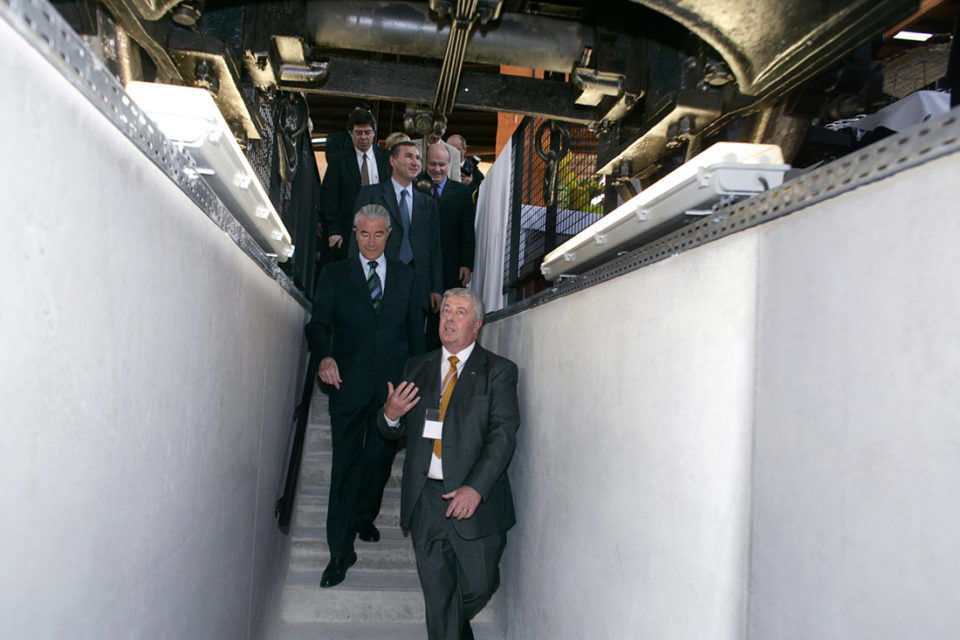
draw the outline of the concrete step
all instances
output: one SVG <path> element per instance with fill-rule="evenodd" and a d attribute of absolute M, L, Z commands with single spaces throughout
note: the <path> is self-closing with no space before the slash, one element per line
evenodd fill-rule
<path fill-rule="evenodd" d="M 294 525 L 298 527 L 325 527 L 326 523 L 328 493 L 329 489 L 324 487 L 301 486 L 295 501 Z M 380 513 L 376 521 L 377 527 L 398 527 L 400 519 L 400 488 L 388 488 L 384 492 Z"/>
<path fill-rule="evenodd" d="M 423 622 L 425 618 L 423 598 L 416 571 L 397 571 L 387 572 L 358 569 L 356 565 L 348 571 L 344 582 L 332 588 L 323 589 L 319 587 L 322 571 L 290 573 L 281 600 L 281 620 L 285 623 L 336 622 Z M 485 608 L 477 617 L 477 622 L 491 623 L 492 619 Z"/>
<path fill-rule="evenodd" d="M 294 623 L 282 625 L 277 640 L 425 640 L 426 630 L 424 623 L 380 622 L 320 622 L 318 623 Z M 474 622 L 472 626 L 475 638 L 479 640 L 503 640 L 504 636 L 492 623 Z"/>
<path fill-rule="evenodd" d="M 332 440 L 329 426 L 323 426 L 309 425 L 305 433 L 303 451 L 305 456 L 315 453 L 332 451 Z"/>
<path fill-rule="evenodd" d="M 357 568 L 375 570 L 403 570 L 412 571 L 416 569 L 416 561 L 411 539 L 404 536 L 402 530 L 396 527 L 382 527 L 381 532 L 381 541 L 374 543 L 365 542 L 358 539 L 355 543 L 355 549 L 358 556 Z M 290 572 L 314 571 L 318 568 L 323 569 L 330 558 L 324 528 L 297 527 L 291 533 L 289 568 Z"/>
<path fill-rule="evenodd" d="M 304 455 L 301 464 L 300 481 L 305 487 L 329 489 L 332 460 L 332 452 L 328 451 Z M 391 473 L 386 486 L 396 488 L 401 486 L 402 471 L 405 455 L 401 451 L 395 458 L 392 466 Z"/>

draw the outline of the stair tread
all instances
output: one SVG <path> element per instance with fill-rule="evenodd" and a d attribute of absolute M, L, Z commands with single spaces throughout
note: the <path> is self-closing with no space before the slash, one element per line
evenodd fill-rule
<path fill-rule="evenodd" d="M 424 622 L 311 622 L 309 623 L 286 623 L 280 627 L 279 640 L 423 640 L 426 634 Z M 472 627 L 476 640 L 502 640 L 503 636 L 493 623 L 473 622 Z"/>
<path fill-rule="evenodd" d="M 344 581 L 335 587 L 338 591 L 353 590 L 417 591 L 421 589 L 418 575 L 415 568 L 407 569 L 396 569 L 389 571 L 381 571 L 366 569 L 360 569 L 355 566 L 347 571 Z M 319 589 L 319 584 L 323 573 L 322 567 L 312 571 L 293 571 L 288 574 L 287 585 L 291 587 L 309 587 Z"/>

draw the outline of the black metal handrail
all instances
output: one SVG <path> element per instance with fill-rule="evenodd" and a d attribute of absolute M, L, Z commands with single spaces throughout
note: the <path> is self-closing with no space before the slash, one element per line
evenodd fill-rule
<path fill-rule="evenodd" d="M 311 355 L 307 368 L 299 405 L 295 409 L 293 418 L 296 424 L 283 494 L 278 500 L 275 507 L 275 513 L 280 531 L 285 534 L 289 534 L 301 462 L 306 429 L 308 424 L 311 403 L 314 389 L 316 385 L 316 377 L 319 365 Z"/>

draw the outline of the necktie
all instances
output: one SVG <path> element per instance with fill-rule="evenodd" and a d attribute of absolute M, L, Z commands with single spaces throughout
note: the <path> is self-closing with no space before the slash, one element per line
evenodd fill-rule
<path fill-rule="evenodd" d="M 433 188 L 433 192 L 432 194 L 434 199 L 439 202 L 440 198 L 440 194 L 438 185 L 434 185 Z"/>
<path fill-rule="evenodd" d="M 362 164 L 360 172 L 361 182 L 361 186 L 366 186 L 370 184 L 369 174 L 369 170 L 367 162 L 367 157 L 366 153 L 363 153 L 362 160 Z"/>
<path fill-rule="evenodd" d="M 400 193 L 400 199 L 399 206 L 403 230 L 400 251 L 398 256 L 400 261 L 405 264 L 409 264 L 413 259 L 413 253 L 409 235 L 409 230 L 411 222 L 410 217 L 410 211 L 407 202 L 407 193 L 404 188 Z"/>
<path fill-rule="evenodd" d="M 441 422 L 444 420 L 445 414 L 454 388 L 457 382 L 457 365 L 459 361 L 456 356 L 450 356 L 448 359 L 450 363 L 450 367 L 442 383 L 442 394 L 439 412 L 439 417 Z M 434 439 L 433 452 L 438 458 L 442 458 L 442 448 L 440 439 Z"/>
<path fill-rule="evenodd" d="M 370 269 L 367 281 L 368 287 L 375 311 L 379 311 L 382 301 L 382 288 L 380 280 L 376 270 L 378 262 L 371 260 L 368 263 Z"/>

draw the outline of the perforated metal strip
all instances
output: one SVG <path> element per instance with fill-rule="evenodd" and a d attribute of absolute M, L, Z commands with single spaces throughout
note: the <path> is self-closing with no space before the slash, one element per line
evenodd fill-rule
<path fill-rule="evenodd" d="M 491 322 L 575 292 L 738 232 L 795 212 L 822 201 L 934 159 L 960 150 L 960 106 L 950 112 L 887 138 L 754 197 L 719 208 L 716 213 L 575 277 L 563 278 L 550 289 L 504 309 L 488 314 L 486 322 Z"/>
<path fill-rule="evenodd" d="M 170 143 L 154 124 L 138 109 L 121 84 L 86 46 L 70 26 L 46 0 L 0 0 L 0 16 L 47 60 L 176 184 L 248 255 L 307 310 L 311 304 L 279 268 L 276 259 L 266 253 L 226 208 L 209 186 L 195 171 L 192 159 Z"/>

